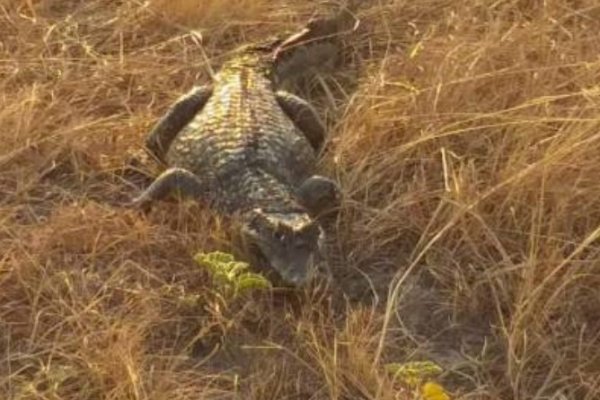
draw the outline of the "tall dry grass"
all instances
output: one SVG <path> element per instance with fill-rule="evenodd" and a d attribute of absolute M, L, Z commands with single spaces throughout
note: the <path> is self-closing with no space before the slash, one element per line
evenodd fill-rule
<path fill-rule="evenodd" d="M 147 217 L 118 206 L 140 190 L 118 174 L 129 154 L 139 149 L 144 135 L 172 100 L 198 81 L 206 82 L 234 45 L 297 27 L 318 9 L 317 2 L 259 1 L 10 1 L 0 5 L 0 399 L 163 399 L 219 398 L 380 399 L 411 398 L 410 394 L 384 373 L 383 364 L 411 359 L 435 359 L 449 370 L 443 380 L 458 399 L 594 399 L 600 397 L 600 276 L 598 237 L 600 233 L 600 58 L 600 8 L 594 0 L 498 1 L 471 0 L 365 1 L 360 5 L 361 28 L 348 43 L 348 66 L 332 75 L 304 82 L 296 88 L 323 110 L 333 132 L 321 168 L 340 180 L 346 196 L 332 239 L 332 279 L 297 294 L 275 292 L 232 303 L 223 302 L 190 258 L 197 250 L 231 249 L 227 221 L 196 204 L 163 203 Z"/>

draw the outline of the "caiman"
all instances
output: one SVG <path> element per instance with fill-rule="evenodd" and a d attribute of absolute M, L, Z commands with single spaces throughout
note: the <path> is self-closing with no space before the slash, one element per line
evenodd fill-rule
<path fill-rule="evenodd" d="M 357 22 L 347 10 L 330 17 L 312 20 L 300 31 L 287 37 L 243 46 L 234 51 L 232 57 L 222 65 L 211 84 L 196 87 L 175 101 L 146 137 L 146 149 L 169 167 L 131 203 L 147 210 L 152 203 L 174 192 L 193 198 L 226 215 L 238 215 L 241 219 L 241 233 L 288 285 L 298 286 L 305 284 L 311 275 L 314 255 L 318 252 L 323 233 L 318 217 L 320 213 L 339 204 L 341 191 L 337 183 L 329 178 L 315 174 L 317 156 L 324 143 L 326 128 L 315 110 L 302 98 L 280 89 L 281 82 L 305 71 L 335 60 L 341 51 L 340 33 L 354 29 L 351 22 Z"/>

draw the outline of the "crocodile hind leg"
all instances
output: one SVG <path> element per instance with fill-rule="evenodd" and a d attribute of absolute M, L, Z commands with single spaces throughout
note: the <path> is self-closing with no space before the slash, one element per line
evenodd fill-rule
<path fill-rule="evenodd" d="M 210 191 L 208 183 L 200 179 L 199 177 L 187 170 L 182 168 L 170 168 L 157 177 L 150 186 L 131 202 L 131 206 L 135 208 L 139 208 L 145 211 L 149 210 L 154 202 L 161 200 L 170 194 L 177 191 L 185 196 L 201 200 L 208 200 Z"/>
<path fill-rule="evenodd" d="M 341 190 L 338 184 L 330 178 L 318 175 L 313 175 L 304 181 L 297 190 L 296 195 L 299 201 L 311 214 L 316 216 L 321 215 L 338 207 L 341 203 Z"/>
<path fill-rule="evenodd" d="M 279 90 L 276 94 L 276 98 L 280 106 L 286 115 L 293 121 L 296 126 L 307 138 L 314 150 L 318 152 L 321 148 L 325 139 L 326 131 L 325 126 L 312 106 L 301 98 L 288 92 Z"/>
<path fill-rule="evenodd" d="M 172 142 L 176 136 L 194 117 L 203 107 L 212 94 L 212 88 L 209 86 L 199 86 L 194 88 L 174 102 L 167 112 L 156 124 L 146 138 L 146 147 L 152 154 L 160 160 L 163 160 Z"/>

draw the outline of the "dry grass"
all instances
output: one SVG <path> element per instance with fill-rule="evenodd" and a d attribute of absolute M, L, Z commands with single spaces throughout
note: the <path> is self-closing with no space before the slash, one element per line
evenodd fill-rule
<path fill-rule="evenodd" d="M 595 0 L 485 0 L 363 1 L 361 30 L 351 44 L 349 70 L 301 86 L 301 93 L 322 106 L 332 123 L 332 138 L 322 168 L 340 179 L 347 196 L 336 228 L 334 281 L 295 295 L 275 292 L 226 305 L 207 283 L 207 276 L 190 258 L 198 250 L 230 249 L 227 222 L 195 204 L 164 203 L 146 217 L 118 206 L 137 191 L 115 174 L 130 153 L 140 148 L 144 134 L 172 100 L 198 81 L 205 81 L 234 44 L 296 27 L 313 13 L 317 2 L 267 1 L 112 1 L 6 0 L 0 5 L 0 399 L 196 399 L 200 398 L 391 399 L 412 397 L 384 374 L 383 363 L 434 358 L 449 369 L 444 382 L 464 399 L 595 399 L 600 397 L 600 201 L 600 39 L 600 8 Z M 199 33 L 195 36 L 177 27 L 187 24 Z"/>

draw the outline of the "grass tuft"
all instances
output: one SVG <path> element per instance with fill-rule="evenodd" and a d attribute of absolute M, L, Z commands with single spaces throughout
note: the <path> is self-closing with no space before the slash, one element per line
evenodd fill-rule
<path fill-rule="evenodd" d="M 359 6 L 360 29 L 347 43 L 348 63 L 332 74 L 300 82 L 294 89 L 312 102 L 329 122 L 331 135 L 320 168 L 340 181 L 345 198 L 328 243 L 331 276 L 300 292 L 270 290 L 228 302 L 218 297 L 208 272 L 193 261 L 197 252 L 236 252 L 228 220 L 195 203 L 166 201 L 146 216 L 121 206 L 142 188 L 124 177 L 120 167 L 142 146 L 144 135 L 173 100 L 199 82 L 205 83 L 235 45 L 294 29 L 325 8 L 319 2 L 263 1 L 17 1 L 0 1 L 0 394 L 7 399 L 255 398 L 410 399 L 414 394 L 393 380 L 384 365 L 430 359 L 445 370 L 437 382 L 455 398 L 501 399 L 600 398 L 600 342 L 600 201 L 600 58 L 600 8 L 595 0 L 497 1 L 472 0 L 364 1 Z"/>

